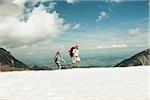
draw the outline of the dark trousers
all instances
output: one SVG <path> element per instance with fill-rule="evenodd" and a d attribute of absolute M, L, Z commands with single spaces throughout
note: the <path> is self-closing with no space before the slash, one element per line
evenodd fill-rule
<path fill-rule="evenodd" d="M 55 62 L 59 69 L 63 68 L 62 67 L 61 63 Z"/>

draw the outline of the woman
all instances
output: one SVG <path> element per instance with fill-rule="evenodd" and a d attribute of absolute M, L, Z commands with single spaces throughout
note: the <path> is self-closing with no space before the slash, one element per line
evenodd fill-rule
<path fill-rule="evenodd" d="M 79 46 L 77 44 L 76 46 L 71 48 L 73 49 L 68 52 L 72 52 L 70 54 L 72 61 L 72 65 L 71 63 L 70 67 L 71 69 L 76 62 L 77 62 L 78 69 L 79 67 L 80 69 L 80 65 L 81 61 L 79 55 Z M 72 55 L 71 56 L 71 54 L 72 54 Z"/>

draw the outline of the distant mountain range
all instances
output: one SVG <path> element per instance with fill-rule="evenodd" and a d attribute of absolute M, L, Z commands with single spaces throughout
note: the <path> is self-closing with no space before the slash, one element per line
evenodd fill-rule
<path fill-rule="evenodd" d="M 22 70 L 29 69 L 28 66 L 23 63 L 12 56 L 12 54 L 8 51 L 2 48 L 0 48 L 0 70 L 16 70 L 14 69 L 18 70 Z"/>
<path fill-rule="evenodd" d="M 31 68 L 30 68 L 25 64 L 14 57 L 13 56 L 10 52 L 2 48 L 0 48 L 0 71 L 7 71 L 22 70 L 52 70 L 52 69 L 48 67 L 44 67 L 34 66 Z M 148 49 L 146 50 L 141 52 L 135 55 L 128 59 L 126 59 L 116 65 L 115 67 L 122 67 L 137 66 L 145 66 L 150 65 L 150 49 Z M 90 69 L 92 67 L 91 65 Z M 53 67 L 52 65 L 51 67 Z"/>
<path fill-rule="evenodd" d="M 150 49 L 148 49 L 146 50 L 141 52 L 135 55 L 128 59 L 126 59 L 121 62 L 114 67 L 123 67 L 136 66 L 146 66 L 150 65 Z"/>

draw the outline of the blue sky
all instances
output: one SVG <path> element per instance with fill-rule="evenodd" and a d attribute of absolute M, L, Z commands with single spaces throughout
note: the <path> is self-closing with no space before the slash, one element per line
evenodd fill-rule
<path fill-rule="evenodd" d="M 57 0 L 36 0 L 38 1 L 30 0 L 12 0 L 12 2 L 8 0 L 2 0 L 0 3 L 0 20 L 1 24 L 0 39 L 0 46 L 10 50 L 16 56 L 21 59 L 27 59 L 28 57 L 40 59 L 46 58 L 49 59 L 49 56 L 53 56 L 56 51 L 61 51 L 63 55 L 67 55 L 69 47 L 76 44 L 80 45 L 81 56 L 91 54 L 127 54 L 134 54 L 148 48 L 148 34 L 149 24 L 148 26 L 149 18 L 149 3 L 147 0 L 139 1 L 114 0 L 92 1 L 68 0 L 61 1 Z"/>
<path fill-rule="evenodd" d="M 91 24 L 91 26 L 95 27 L 98 25 L 105 26 L 106 29 L 109 26 L 107 25 L 111 26 L 118 23 L 134 21 L 142 19 L 148 17 L 148 6 L 147 2 L 136 1 L 132 2 L 126 1 L 128 2 L 122 2 L 115 4 L 108 3 L 103 1 L 81 1 L 75 4 L 68 4 L 65 2 L 58 2 L 55 8 L 56 8 L 56 10 L 63 18 L 68 19 L 65 21 L 70 22 L 74 22 L 86 24 L 87 23 Z M 108 17 L 106 21 L 106 19 L 102 22 L 96 23 L 95 20 L 96 20 L 98 16 L 101 11 L 106 11 L 104 12 L 108 13 Z"/>
<path fill-rule="evenodd" d="M 63 41 L 60 42 L 68 42 L 73 41 L 83 44 L 80 42 L 86 43 L 86 39 L 88 42 L 88 38 L 90 40 L 92 45 L 92 39 L 94 40 L 93 44 L 94 46 L 95 42 L 98 44 L 102 44 L 103 43 L 107 45 L 107 40 L 109 44 L 113 42 L 115 43 L 113 44 L 120 42 L 120 44 L 128 41 L 129 43 L 126 45 L 130 45 L 129 38 L 137 40 L 135 39 L 139 36 L 129 36 L 129 30 L 138 28 L 141 32 L 142 35 L 144 35 L 143 33 L 148 31 L 148 21 L 149 9 L 148 2 L 140 1 L 133 1 L 131 2 L 127 1 L 125 2 L 121 1 L 117 3 L 113 4 L 111 2 L 99 1 L 81 1 L 74 4 L 68 4 L 65 2 L 58 2 L 56 6 L 56 10 L 60 15 L 60 16 L 64 18 L 66 22 L 73 23 L 73 24 L 77 23 L 81 24 L 80 25 L 79 29 L 75 30 L 69 30 L 63 34 L 61 35 L 63 36 L 57 38 Z M 98 17 L 101 12 L 105 12 L 106 13 L 106 17 L 104 16 L 101 21 L 95 22 L 99 18 Z M 135 46 L 134 44 L 129 47 Z M 147 38 L 145 35 L 145 39 Z M 67 39 L 66 40 L 66 41 L 63 40 Z M 138 35 L 140 34 L 135 34 Z M 145 45 L 144 43 L 143 46 Z"/>

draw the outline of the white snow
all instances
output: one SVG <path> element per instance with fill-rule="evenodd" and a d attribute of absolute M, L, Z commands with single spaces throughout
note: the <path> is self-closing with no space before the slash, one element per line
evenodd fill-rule
<path fill-rule="evenodd" d="M 150 68 L 149 66 L 145 67 L 139 67 L 117 68 L 96 68 L 82 69 L 84 68 L 78 69 L 59 70 L 51 71 L 32 71 L 12 72 L 1 72 L 0 75 L 0 100 L 150 100 L 149 94 L 150 88 Z"/>

